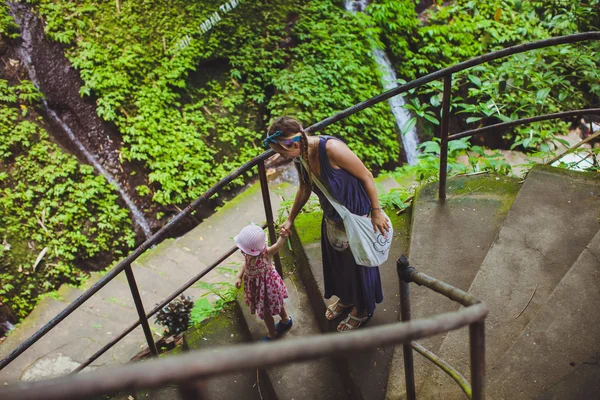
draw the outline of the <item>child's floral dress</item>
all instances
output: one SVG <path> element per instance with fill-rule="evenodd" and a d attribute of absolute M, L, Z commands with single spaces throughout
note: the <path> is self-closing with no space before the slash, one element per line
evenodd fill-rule
<path fill-rule="evenodd" d="M 284 301 L 288 296 L 287 290 L 283 281 L 273 266 L 271 258 L 266 255 L 266 246 L 261 253 L 255 257 L 245 255 L 246 267 L 244 281 L 245 304 L 248 305 L 252 314 L 256 313 L 261 320 L 264 319 L 265 307 L 267 312 L 272 316 L 277 315 L 282 312 Z"/>

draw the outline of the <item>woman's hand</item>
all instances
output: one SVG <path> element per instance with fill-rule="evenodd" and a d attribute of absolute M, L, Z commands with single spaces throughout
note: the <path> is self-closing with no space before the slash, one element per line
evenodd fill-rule
<path fill-rule="evenodd" d="M 390 228 L 388 220 L 385 218 L 384 213 L 380 210 L 377 209 L 372 211 L 371 219 L 373 226 L 374 232 L 380 232 L 383 236 L 388 232 Z"/>
<path fill-rule="evenodd" d="M 291 230 L 293 223 L 292 221 L 288 219 L 288 220 L 285 221 L 280 228 L 279 235 L 286 238 L 291 236 L 292 232 Z"/>
<path fill-rule="evenodd" d="M 237 277 L 235 283 L 235 287 L 239 289 L 241 287 L 242 279 L 243 278 Z"/>

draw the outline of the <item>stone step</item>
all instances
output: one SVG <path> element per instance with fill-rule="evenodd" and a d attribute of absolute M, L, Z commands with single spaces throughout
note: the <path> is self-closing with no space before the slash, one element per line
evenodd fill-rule
<path fill-rule="evenodd" d="M 221 346 L 229 346 L 250 341 L 250 333 L 242 312 L 235 301 L 231 308 L 187 331 L 184 335 L 184 351 L 191 351 Z M 269 382 L 264 382 L 256 371 L 219 376 L 208 381 L 208 392 L 212 400 L 225 400 L 246 399 L 251 400 L 272 399 L 270 386 Z"/>
<path fill-rule="evenodd" d="M 600 399 L 600 231 L 599 231 L 549 297 L 544 305 L 508 351 L 496 365 L 488 371 L 487 392 L 493 399 L 533 399 L 537 398 L 560 399 L 566 398 L 581 399 Z"/>
<path fill-rule="evenodd" d="M 321 399 L 326 400 L 345 399 L 349 398 L 349 392 L 343 382 L 341 375 L 335 367 L 333 360 L 329 359 L 320 359 L 307 362 L 283 365 L 267 369 L 266 374 L 277 399 Z M 284 282 L 287 288 L 289 297 L 285 302 L 286 309 L 293 319 L 293 327 L 278 340 L 287 340 L 321 333 L 305 288 L 296 271 L 286 269 Z M 267 329 L 263 321 L 259 320 L 257 316 L 250 314 L 249 308 L 243 304 L 243 293 L 238 300 L 249 328 L 252 340 L 257 342 L 266 335 Z M 294 266 L 293 259 L 287 251 L 281 251 L 282 261 L 286 266 Z M 260 346 L 265 346 L 265 351 L 268 351 L 268 343 L 256 343 Z M 280 319 L 276 315 L 275 322 Z"/>
<path fill-rule="evenodd" d="M 438 202 L 438 183 L 426 185 L 419 190 L 413 204 L 409 261 L 417 270 L 466 291 L 468 289 L 512 204 L 520 188 L 518 179 L 492 175 L 452 177 L 447 182 L 447 197 L 444 205 Z M 412 319 L 426 318 L 439 314 L 458 310 L 459 305 L 444 297 L 426 288 L 410 284 Z M 396 347 L 388 384 L 387 399 L 401 399 L 406 397 L 404 362 L 401 345 Z M 426 377 L 434 366 L 426 359 L 415 353 L 414 357 L 416 390 L 418 390 Z M 418 341 L 436 354 L 443 340 L 443 335 Z"/>
<path fill-rule="evenodd" d="M 551 293 L 598 230 L 600 209 L 600 178 L 597 174 L 576 172 L 549 167 L 536 166 L 530 172 L 469 290 L 473 295 L 487 304 L 490 312 L 486 320 L 486 369 L 491 370 L 545 303 Z M 460 329 L 447 335 L 439 352 L 440 356 L 456 368 L 466 377 L 470 376 L 469 370 L 468 329 Z M 422 396 L 435 395 L 445 399 L 464 398 L 459 388 L 440 371 L 435 371 L 422 390 Z M 535 297 L 528 303 L 535 290 Z"/>
<path fill-rule="evenodd" d="M 0 384 L 10 384 L 22 379 L 42 379 L 60 376 L 70 372 L 137 320 L 138 317 L 124 273 L 121 273 L 50 332 L 0 372 Z M 231 239 L 243 226 L 252 221 L 259 223 L 265 220 L 260 184 L 256 182 L 188 233 L 178 239 L 167 239 L 145 252 L 132 266 L 146 312 L 160 302 L 234 245 Z M 36 308 L 6 339 L 0 347 L 0 359 L 4 357 L 53 318 L 94 283 L 102 277 L 103 273 L 93 273 L 91 278 L 79 289 L 63 285 L 59 291 L 60 299 L 44 298 Z M 147 344 L 142 329 L 138 327 L 92 364 L 88 370 L 104 366 L 126 363 Z M 284 195 L 290 197 L 296 189 L 289 184 L 271 183 L 270 196 L 274 211 L 278 209 Z M 226 281 L 232 282 L 235 276 L 217 268 L 201 280 L 210 283 Z M 224 263 L 223 267 L 236 268 L 241 259 L 238 252 Z M 197 299 L 205 290 L 191 287 L 185 294 L 192 295 Z M 159 335 L 164 329 L 155 325 L 152 317 L 150 326 Z"/>
<path fill-rule="evenodd" d="M 322 331 L 342 335 L 336 331 L 337 324 L 344 318 L 341 317 L 335 321 L 330 321 L 325 318 L 326 305 L 332 301 L 323 299 L 324 291 L 320 237 L 321 222 L 320 215 L 311 214 L 305 216 L 301 215 L 296 220 L 295 229 L 299 236 L 294 235 L 295 244 L 294 249 L 301 276 L 306 286 L 316 318 Z M 352 393 L 352 398 L 373 400 L 385 398 L 389 371 L 393 348 L 378 348 L 370 351 L 355 353 L 338 358 L 336 364 L 351 389 Z M 410 209 L 399 216 L 392 212 L 388 212 L 394 227 L 394 238 L 388 261 L 380 267 L 380 271 L 384 294 L 384 301 L 377 305 L 373 318 L 366 323 L 361 329 L 368 329 L 368 327 L 398 322 L 399 308 L 399 291 L 398 280 L 395 265 L 397 258 L 408 251 L 408 235 L 410 223 Z"/>

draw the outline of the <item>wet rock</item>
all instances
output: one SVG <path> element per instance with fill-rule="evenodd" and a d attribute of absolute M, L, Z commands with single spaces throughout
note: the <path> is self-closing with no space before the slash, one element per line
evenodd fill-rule
<path fill-rule="evenodd" d="M 5 39 L 0 39 L 0 56 L 3 56 L 8 50 L 8 45 Z"/>

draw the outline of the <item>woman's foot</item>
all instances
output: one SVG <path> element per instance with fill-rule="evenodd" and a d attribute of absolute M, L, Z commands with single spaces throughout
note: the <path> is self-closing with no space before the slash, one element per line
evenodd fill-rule
<path fill-rule="evenodd" d="M 358 315 L 358 311 L 355 307 L 349 315 L 342 321 L 338 325 L 337 329 L 339 332 L 343 332 L 358 329 L 363 323 L 369 319 L 367 314 L 360 316 Z"/>
<path fill-rule="evenodd" d="M 343 304 L 339 298 L 337 301 L 331 304 L 327 307 L 326 314 L 326 318 L 331 321 L 336 319 L 348 308 L 354 306 L 351 304 Z"/>

